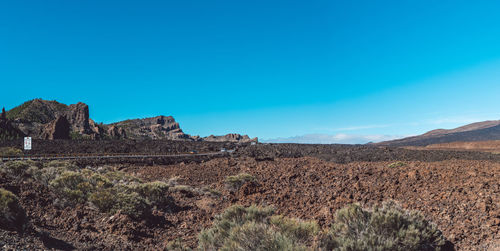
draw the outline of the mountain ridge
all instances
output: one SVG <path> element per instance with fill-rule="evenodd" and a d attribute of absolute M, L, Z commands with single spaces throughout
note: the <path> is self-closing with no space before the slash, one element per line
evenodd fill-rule
<path fill-rule="evenodd" d="M 466 142 L 473 141 L 500 140 L 500 120 L 489 120 L 487 121 L 477 122 L 469 124 L 452 129 L 438 129 L 432 130 L 420 135 L 376 143 L 373 145 L 392 146 L 425 146 L 435 144 L 441 144 L 462 141 Z"/>
<path fill-rule="evenodd" d="M 203 138 L 199 136 L 192 136 L 183 132 L 178 122 L 171 116 L 160 115 L 155 117 L 151 117 L 139 119 L 130 119 L 107 124 L 97 123 L 90 118 L 88 105 L 81 102 L 74 104 L 67 105 L 54 100 L 32 99 L 5 112 L 4 127 L 9 129 L 9 135 L 5 129 L 0 128 L 0 136 L 3 130 L 10 138 L 14 137 L 29 136 L 38 139 L 151 139 L 183 140 L 188 141 L 218 141 L 241 142 L 258 142 L 257 138 L 250 139 L 247 135 L 233 134 L 229 134 L 221 136 L 210 136 Z"/>

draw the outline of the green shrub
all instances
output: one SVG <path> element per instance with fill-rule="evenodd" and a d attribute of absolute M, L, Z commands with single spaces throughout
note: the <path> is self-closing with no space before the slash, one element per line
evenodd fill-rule
<path fill-rule="evenodd" d="M 151 203 L 146 199 L 140 195 L 136 192 L 129 191 L 129 188 L 118 186 L 114 187 L 100 190 L 94 192 L 90 195 L 88 200 L 100 210 L 101 212 L 113 214 L 119 211 L 124 214 L 128 215 L 134 218 L 139 218 L 146 215 L 150 214 Z"/>
<path fill-rule="evenodd" d="M 122 192 L 118 192 L 116 195 L 115 205 L 113 208 L 112 213 L 119 211 L 134 218 L 139 219 L 151 213 L 150 212 L 151 204 L 144 198 L 135 192 L 129 193 Z"/>
<path fill-rule="evenodd" d="M 200 191 L 201 193 L 207 195 L 214 197 L 218 197 L 222 196 L 222 193 L 219 191 L 215 189 L 211 188 L 207 186 L 205 186 L 200 189 Z"/>
<path fill-rule="evenodd" d="M 97 190 L 109 188 L 113 186 L 112 182 L 104 176 L 100 174 L 96 173 L 91 173 L 93 174 L 90 174 L 88 179 L 94 190 Z"/>
<path fill-rule="evenodd" d="M 168 196 L 169 186 L 166 182 L 156 181 L 155 182 L 151 182 L 138 184 L 131 187 L 131 189 L 137 193 L 142 197 L 146 199 L 154 206 L 166 206 L 171 202 L 171 198 Z"/>
<path fill-rule="evenodd" d="M 401 209 L 398 205 L 391 201 L 383 203 L 382 207 L 376 207 L 372 210 L 366 210 L 355 204 L 342 209 L 338 210 L 335 216 L 335 222 L 332 227 L 330 233 L 320 241 L 320 246 L 325 250 L 405 250 L 440 250 L 445 244 L 445 240 L 440 231 L 431 223 L 425 220 L 423 216 L 415 212 Z"/>
<path fill-rule="evenodd" d="M 121 171 L 109 170 L 111 171 L 106 171 L 101 174 L 108 179 L 111 183 L 116 184 L 128 184 L 136 182 L 140 182 L 142 181 L 138 178 Z"/>
<path fill-rule="evenodd" d="M 397 162 L 391 163 L 391 164 L 387 166 L 390 168 L 396 168 L 406 166 L 406 163 L 399 161 Z"/>
<path fill-rule="evenodd" d="M 270 218 L 270 222 L 273 226 L 277 227 L 280 231 L 293 240 L 298 243 L 306 244 L 312 242 L 315 236 L 319 233 L 320 229 L 319 225 L 313 221 L 303 221 L 298 219 L 294 219 L 286 217 L 281 215 L 277 216 L 273 216 Z"/>
<path fill-rule="evenodd" d="M 89 183 L 87 178 L 82 174 L 78 172 L 69 171 L 65 171 L 60 175 L 49 183 L 54 192 L 68 201 L 72 205 L 79 203 L 84 203 L 89 195 L 93 189 L 92 185 Z"/>
<path fill-rule="evenodd" d="M 23 153 L 24 152 L 20 149 L 12 147 L 4 147 L 0 148 L 0 156 L 5 157 L 12 157 L 21 156 Z"/>
<path fill-rule="evenodd" d="M 249 251 L 257 250 L 255 251 L 280 250 L 307 250 L 304 246 L 297 245 L 285 235 L 272 229 L 268 224 L 252 222 L 248 222 L 241 226 L 236 226 L 231 232 L 222 246 L 219 250 L 226 251 L 240 250 Z"/>
<path fill-rule="evenodd" d="M 19 204 L 18 198 L 14 194 L 7 190 L 0 188 L 0 227 L 7 229 L 22 230 L 26 221 L 25 212 Z"/>
<path fill-rule="evenodd" d="M 255 182 L 255 177 L 249 174 L 245 173 L 241 173 L 239 174 L 234 176 L 230 176 L 226 177 L 225 182 L 226 187 L 228 190 L 233 192 L 239 190 L 243 184 L 244 184 L 248 182 Z"/>
<path fill-rule="evenodd" d="M 50 166 L 52 167 L 46 167 L 39 169 L 33 169 L 29 170 L 29 172 L 34 179 L 38 181 L 47 186 L 49 186 L 50 182 L 59 176 L 64 172 L 69 171 L 64 167 L 54 167 Z"/>
<path fill-rule="evenodd" d="M 166 250 L 169 251 L 191 251 L 192 249 L 188 247 L 184 244 L 180 238 L 178 238 L 175 240 L 167 243 Z"/>
<path fill-rule="evenodd" d="M 106 213 L 110 213 L 114 210 L 116 203 L 116 193 L 117 192 L 112 189 L 103 189 L 92 193 L 89 197 L 89 201 L 95 206 L 99 209 L 99 211 Z"/>
<path fill-rule="evenodd" d="M 30 166 L 35 166 L 35 162 L 28 160 L 26 161 L 12 161 L 4 163 L 3 166 L 2 171 L 11 176 L 18 177 L 20 177 L 24 175 Z"/>
<path fill-rule="evenodd" d="M 280 216 L 273 216 L 275 210 L 270 207 L 261 208 L 256 206 L 244 207 L 239 205 L 235 205 L 228 208 L 220 215 L 216 216 L 212 227 L 201 232 L 199 236 L 199 250 L 304 250 L 307 245 L 311 243 L 314 235 L 319 229 L 316 223 L 302 222 Z"/>
<path fill-rule="evenodd" d="M 47 162 L 44 166 L 45 168 L 49 167 L 58 168 L 64 169 L 68 171 L 75 171 L 79 169 L 76 165 L 69 161 L 53 160 L 54 161 Z"/>
<path fill-rule="evenodd" d="M 176 185 L 172 187 L 170 187 L 169 191 L 174 192 L 179 192 L 190 195 L 194 195 L 198 193 L 197 189 L 194 188 L 190 186 L 186 185 Z"/>

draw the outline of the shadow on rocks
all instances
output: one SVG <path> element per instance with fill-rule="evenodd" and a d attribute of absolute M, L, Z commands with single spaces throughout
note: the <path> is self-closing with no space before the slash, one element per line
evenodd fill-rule
<path fill-rule="evenodd" d="M 62 240 L 57 239 L 50 236 L 51 235 L 47 232 L 42 232 L 38 234 L 41 241 L 42 241 L 45 247 L 49 249 L 64 250 L 75 250 L 76 248 L 72 245 Z"/>

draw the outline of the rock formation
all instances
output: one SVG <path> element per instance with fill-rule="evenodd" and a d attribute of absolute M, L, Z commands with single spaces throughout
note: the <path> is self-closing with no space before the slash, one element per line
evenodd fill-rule
<path fill-rule="evenodd" d="M 254 142 L 258 142 L 258 138 L 251 138 L 247 135 L 233 134 L 227 134 L 223 136 L 216 136 L 212 135 L 203 138 L 203 141 L 218 142 L 239 142 L 243 143 Z"/>
<path fill-rule="evenodd" d="M 12 128 L 16 128 L 18 131 L 14 133 L 15 137 L 26 135 L 40 139 L 50 139 L 71 138 L 69 137 L 84 139 L 145 139 L 198 141 L 237 142 L 256 142 L 258 138 L 250 139 L 247 135 L 233 134 L 229 134 L 222 136 L 211 136 L 203 138 L 196 136 L 191 136 L 183 132 L 179 125 L 172 116 L 159 116 L 141 119 L 132 119 L 110 124 L 97 123 L 90 119 L 89 108 L 87 104 L 80 102 L 76 104 L 67 105 L 54 101 L 50 101 L 39 99 L 35 99 L 24 103 L 6 112 L 4 116 L 12 121 Z M 65 128 L 69 124 L 69 131 Z"/>
<path fill-rule="evenodd" d="M 70 139 L 70 135 L 71 125 L 65 116 L 58 116 L 55 120 L 46 125 L 42 132 L 41 137 L 43 139 L 53 140 L 54 139 Z"/>
<path fill-rule="evenodd" d="M 190 136 L 184 133 L 178 124 L 172 116 L 159 116 L 155 117 L 140 119 L 135 119 L 123 121 L 109 125 L 112 127 L 116 127 L 123 128 L 125 133 L 129 138 L 136 139 L 153 139 L 190 140 Z"/>
<path fill-rule="evenodd" d="M 110 126 L 107 131 L 107 133 L 111 139 L 123 139 L 127 138 L 125 130 L 123 128 L 115 126 Z"/>
<path fill-rule="evenodd" d="M 76 132 L 81 134 L 85 134 L 89 135 L 95 133 L 91 128 L 90 124 L 89 115 L 89 107 L 85 104 L 80 102 L 76 104 L 71 104 L 65 114 L 68 121 L 71 125 L 72 132 Z"/>

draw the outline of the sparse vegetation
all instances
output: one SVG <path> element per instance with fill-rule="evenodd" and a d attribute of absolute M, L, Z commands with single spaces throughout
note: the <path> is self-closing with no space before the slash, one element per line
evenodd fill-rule
<path fill-rule="evenodd" d="M 270 223 L 274 226 L 278 228 L 281 232 L 288 236 L 296 242 L 305 245 L 312 242 L 315 236 L 319 233 L 320 229 L 319 225 L 313 221 L 305 221 L 298 219 L 289 218 L 281 215 L 275 215 L 270 218 Z"/>
<path fill-rule="evenodd" d="M 84 203 L 87 199 L 93 189 L 92 185 L 89 183 L 88 178 L 83 175 L 82 173 L 78 172 L 69 171 L 65 171 L 60 175 L 49 183 L 54 192 L 60 196 L 65 199 L 72 205 L 79 203 Z"/>
<path fill-rule="evenodd" d="M 435 225 L 425 220 L 423 216 L 416 212 L 404 210 L 393 201 L 384 202 L 381 207 L 376 207 L 372 210 L 368 210 L 364 209 L 358 205 L 354 204 L 337 211 L 334 223 L 329 233 L 321 242 L 320 247 L 327 250 L 426 250 L 440 250 L 445 244 L 445 239 Z"/>
<path fill-rule="evenodd" d="M 152 206 L 162 207 L 166 206 L 170 204 L 172 199 L 168 196 L 169 186 L 166 182 L 156 181 L 154 182 L 142 183 L 132 186 L 130 189 L 137 193 L 142 197 L 146 199 Z"/>
<path fill-rule="evenodd" d="M 18 198 L 11 192 L 0 187 L 0 227 L 8 229 L 22 230 L 24 226 L 25 220 L 25 215 L 24 211 L 19 204 Z"/>
<path fill-rule="evenodd" d="M 168 251 L 191 251 L 192 249 L 185 245 L 180 238 L 175 239 L 177 240 L 172 241 L 167 244 L 166 249 Z"/>
<path fill-rule="evenodd" d="M 213 226 L 209 229 L 203 230 L 199 236 L 199 249 L 204 250 L 305 250 L 308 242 L 319 228 L 313 223 L 303 224 L 293 219 L 277 216 L 273 220 L 274 209 L 269 207 L 264 208 L 252 206 L 246 208 L 238 204 L 227 209 L 220 215 L 216 216 Z"/>
<path fill-rule="evenodd" d="M 388 165 L 389 168 L 396 168 L 406 166 L 406 163 L 399 161 L 398 162 L 394 162 Z"/>
<path fill-rule="evenodd" d="M 0 150 L 0 156 L 3 157 L 12 157 L 21 156 L 23 153 L 24 152 L 20 149 L 12 147 L 1 147 Z"/>
<path fill-rule="evenodd" d="M 248 182 L 255 182 L 256 178 L 253 176 L 249 174 L 245 173 L 241 173 L 239 174 L 234 176 L 230 176 L 226 177 L 225 182 L 226 188 L 230 191 L 234 192 L 240 189 L 242 185 Z"/>
<path fill-rule="evenodd" d="M 17 178 L 21 178 L 30 167 L 35 165 L 35 162 L 31 161 L 9 161 L 11 162 L 7 162 L 2 165 L 2 169 L 0 169 L 0 171 L 5 173 L 13 177 Z"/>
<path fill-rule="evenodd" d="M 43 123 L 47 123 L 54 119 L 52 114 L 56 111 L 62 112 L 66 110 L 67 106 L 56 101 L 47 101 L 39 99 L 35 99 L 26 102 L 6 112 L 6 117 L 9 119 L 20 119 L 26 121 Z M 43 105 L 44 102 L 47 105 Z"/>

